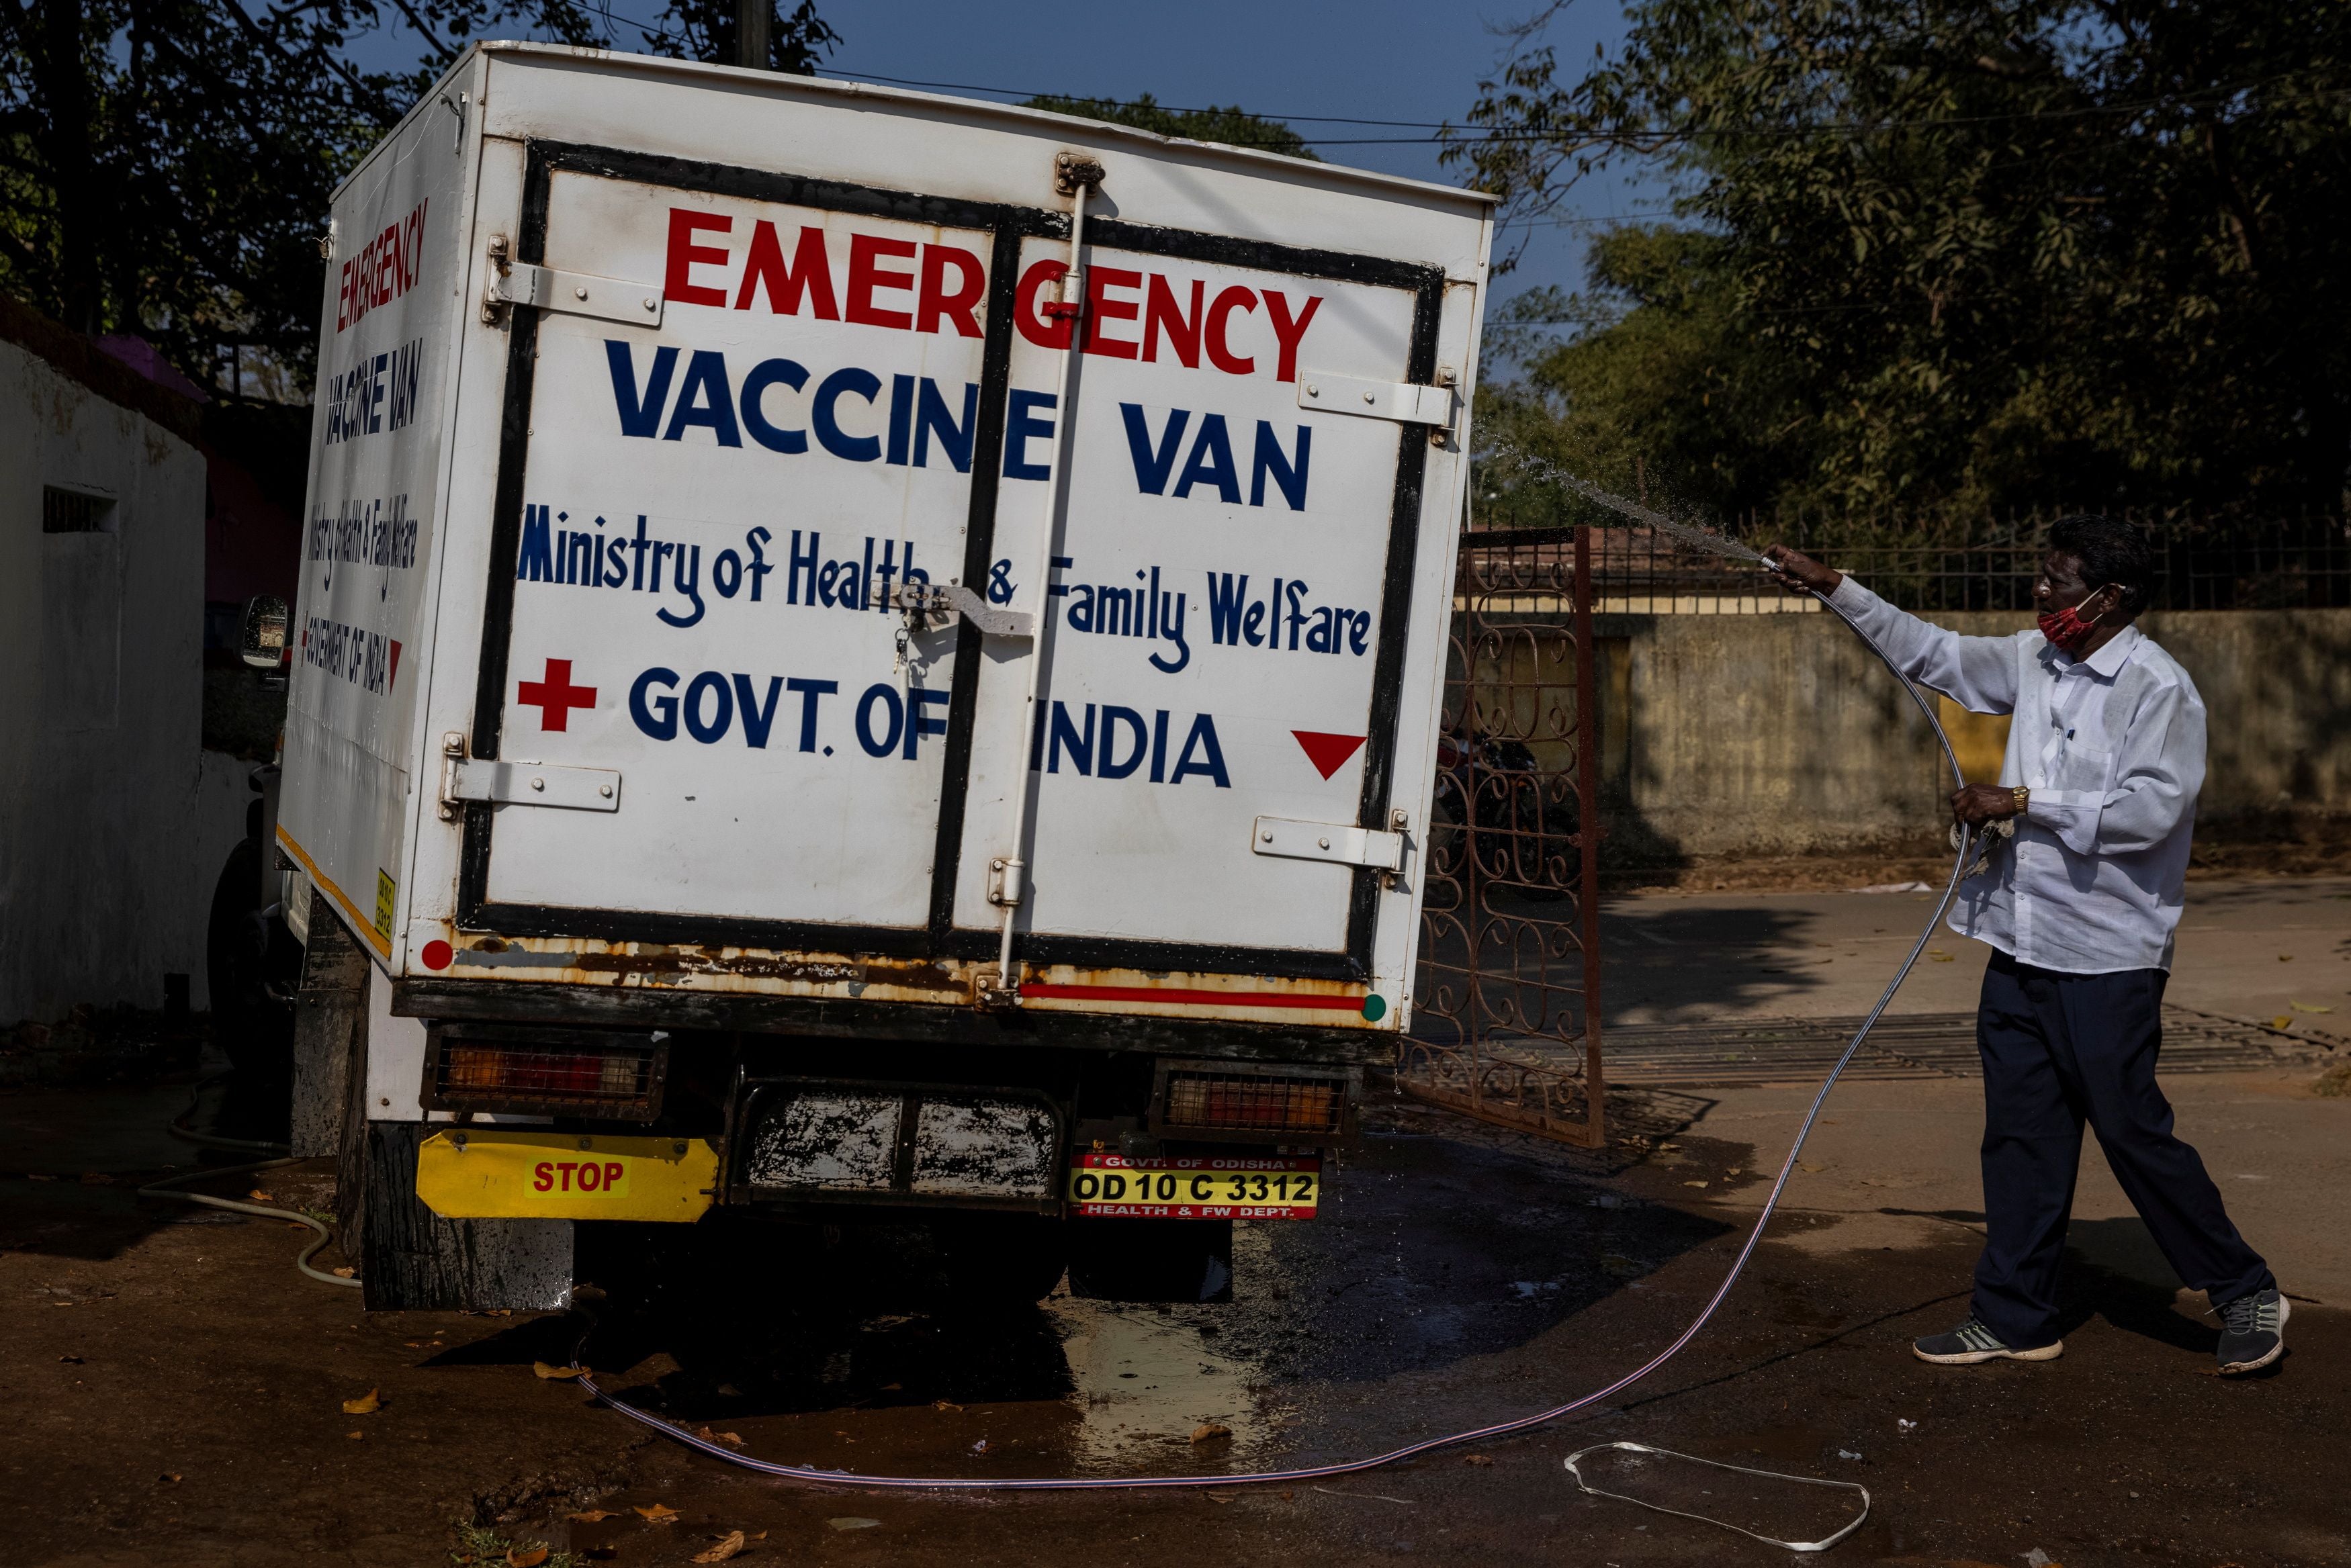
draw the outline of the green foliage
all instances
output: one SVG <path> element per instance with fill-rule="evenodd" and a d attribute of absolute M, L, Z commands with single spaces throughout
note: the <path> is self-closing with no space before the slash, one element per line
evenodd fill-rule
<path fill-rule="evenodd" d="M 1482 96 L 1447 153 L 1524 215 L 1554 207 L 1579 179 L 1625 158 L 1664 159 L 1677 178 L 1684 226 L 1616 229 L 1593 247 L 1588 292 L 1570 303 L 1597 323 L 1577 337 L 1520 356 L 1524 379 L 1498 399 L 1502 426 L 1600 483 L 1662 487 L 1721 509 L 1799 504 L 1834 512 L 1978 517 L 2017 505 L 2329 507 L 2342 504 L 2351 430 L 2351 8 L 2176 0 L 1638 0 L 1625 49 L 1567 86 L 1535 30 Z"/>
<path fill-rule="evenodd" d="M 1319 161 L 1301 136 L 1283 122 L 1251 114 L 1237 107 L 1177 109 L 1163 108 L 1147 93 L 1131 101 L 1050 96 L 1030 99 L 1021 106 L 1079 118 L 1113 122 L 1172 137 L 1245 147 L 1311 161 Z"/>
<path fill-rule="evenodd" d="M 739 30 L 736 0 L 669 0 L 661 14 L 661 27 L 653 31 L 640 30 L 639 36 L 647 51 L 671 57 L 732 63 L 737 59 Z M 827 50 L 841 41 L 839 35 L 818 16 L 813 0 L 801 0 L 789 16 L 775 14 L 769 26 L 770 69 L 810 76 Z"/>
<path fill-rule="evenodd" d="M 474 38 L 502 30 L 611 47 L 610 16 L 579 0 L 0 0 L 0 289 L 83 331 L 146 337 L 199 384 L 214 385 L 233 346 L 272 395 L 306 397 L 323 286 L 319 244 L 333 188 Z M 641 35 L 656 52 L 714 59 L 732 47 L 733 6 L 719 0 L 671 0 L 661 34 Z M 807 0 L 773 27 L 777 68 L 804 70 L 835 37 Z M 385 70 L 363 65 L 407 47 L 413 63 Z"/>

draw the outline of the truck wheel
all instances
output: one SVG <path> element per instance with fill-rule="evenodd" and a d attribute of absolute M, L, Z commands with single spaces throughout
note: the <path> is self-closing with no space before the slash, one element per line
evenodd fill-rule
<path fill-rule="evenodd" d="M 1231 1299 L 1231 1220 L 1085 1220 L 1072 1221 L 1070 1260 L 1071 1294 L 1094 1299 L 1136 1302 L 1226 1303 Z"/>
<path fill-rule="evenodd" d="M 1061 1281 L 1068 1263 L 1068 1246 L 1062 1221 L 1040 1216 L 964 1213 L 934 1220 L 933 1234 L 943 1257 L 950 1292 L 957 1300 L 977 1305 L 1028 1305 L 1046 1298 Z"/>
<path fill-rule="evenodd" d="M 255 901 L 261 877 L 261 846 L 248 836 L 234 847 L 216 883 L 208 917 L 206 966 L 214 1038 L 235 1067 L 256 1081 L 287 1078 L 291 1067 L 295 994 L 304 951 L 280 919 L 262 918 Z"/>

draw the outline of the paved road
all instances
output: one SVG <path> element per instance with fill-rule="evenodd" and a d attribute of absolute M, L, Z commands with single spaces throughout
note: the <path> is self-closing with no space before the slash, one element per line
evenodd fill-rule
<path fill-rule="evenodd" d="M 1605 1017 L 1610 1023 L 1692 1022 L 1719 1017 L 1858 1014 L 1874 1002 L 1934 906 L 1927 894 L 1788 893 L 1657 893 L 1612 898 L 1603 908 Z M 2351 1036 L 2351 878 L 2190 883 L 2168 1000 L 2202 1011 L 2245 1018 L 2290 1017 L 2299 1024 Z M 1895 1005 L 1896 1012 L 1936 1013 L 1973 1011 L 1989 948 L 1940 929 Z"/>

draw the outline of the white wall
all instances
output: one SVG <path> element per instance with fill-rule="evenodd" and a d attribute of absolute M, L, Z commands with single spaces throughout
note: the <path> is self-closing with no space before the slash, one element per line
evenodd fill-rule
<path fill-rule="evenodd" d="M 162 1005 L 165 973 L 190 974 L 193 1005 L 206 1007 L 204 953 L 206 913 L 214 880 L 242 826 L 245 767 L 200 752 L 205 459 L 197 449 L 141 414 L 110 402 L 13 342 L 0 341 L 0 1025 L 25 1017 L 50 1020 L 75 1003 Z M 45 534 L 42 520 L 45 485 L 102 493 L 115 502 L 100 533 Z"/>

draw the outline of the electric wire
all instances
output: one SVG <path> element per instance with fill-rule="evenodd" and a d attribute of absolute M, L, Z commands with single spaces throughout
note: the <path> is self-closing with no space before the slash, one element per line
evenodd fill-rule
<path fill-rule="evenodd" d="M 1008 1491 L 1153 1490 L 1295 1483 L 1362 1473 L 1443 1449 L 1527 1431 L 1597 1405 L 1647 1377 L 1676 1357 L 1704 1329 L 1729 1294 L 1761 1240 L 1832 1090 L 1928 948 L 1972 861 L 1977 833 L 1964 826 L 1946 887 L 1910 950 L 1814 1094 L 1753 1224 L 1719 1286 L 1698 1313 L 1663 1350 L 1607 1385 L 1557 1406 L 1470 1429 L 1426 1439 L 1361 1459 L 1245 1473 L 1131 1477 L 928 1477 L 874 1475 L 757 1459 L 605 1393 L 575 1351 L 572 1364 L 588 1393 L 632 1422 L 730 1465 L 776 1478 L 846 1488 L 904 1491 Z M 1956 753 L 1933 705 L 1868 633 L 1829 597 L 1789 577 L 1750 546 L 1617 496 L 1554 469 L 1552 474 L 1592 500 L 1712 552 L 1761 563 L 1780 582 L 1819 600 L 1877 657 L 1912 700 L 1940 744 L 1956 788 L 1965 785 Z"/>

